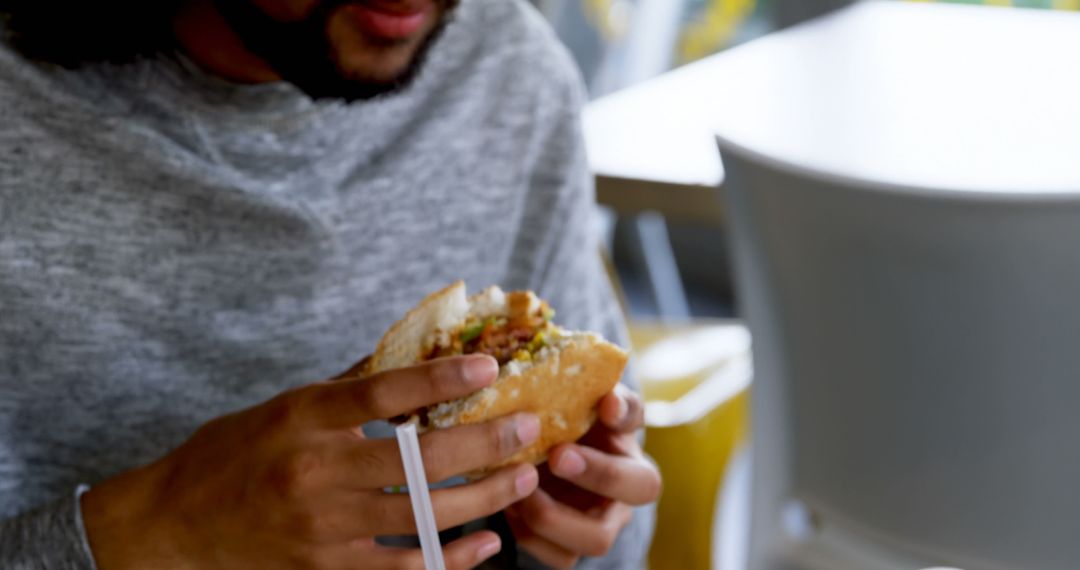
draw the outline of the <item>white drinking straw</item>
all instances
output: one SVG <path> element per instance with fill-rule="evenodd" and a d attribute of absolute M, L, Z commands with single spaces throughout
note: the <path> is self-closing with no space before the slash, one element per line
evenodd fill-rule
<path fill-rule="evenodd" d="M 408 490 L 417 527 L 426 570 L 446 570 L 423 463 L 416 427 L 413 422 L 396 427 L 396 434 L 406 474 Z"/>

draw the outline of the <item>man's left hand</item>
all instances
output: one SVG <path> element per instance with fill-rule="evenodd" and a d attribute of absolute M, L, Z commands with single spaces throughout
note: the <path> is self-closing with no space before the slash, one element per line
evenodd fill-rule
<path fill-rule="evenodd" d="M 508 508 L 507 515 L 519 546 L 543 563 L 554 568 L 572 568 L 582 556 L 599 557 L 607 554 L 632 517 L 632 507 L 651 503 L 659 497 L 662 481 L 657 468 L 642 452 L 635 433 L 644 426 L 644 404 L 637 394 L 621 385 L 598 404 L 598 422 L 578 443 L 559 445 L 550 452 L 548 465 L 541 471 L 541 486 L 526 499 Z"/>

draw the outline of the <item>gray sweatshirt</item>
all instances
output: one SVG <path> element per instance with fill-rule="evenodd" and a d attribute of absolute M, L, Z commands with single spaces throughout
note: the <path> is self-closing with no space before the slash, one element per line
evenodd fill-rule
<path fill-rule="evenodd" d="M 598 330 L 623 344 L 626 338 L 589 223 L 594 199 L 579 129 L 583 90 L 571 61 L 533 10 L 518 0 L 466 0 L 415 84 L 404 93 L 366 103 L 313 102 L 287 84 L 237 86 L 204 74 L 180 56 L 170 55 L 125 66 L 99 65 L 73 73 L 34 65 L 0 45 L 0 568 L 93 568 L 75 498 L 79 484 L 92 484 L 161 457 L 211 418 L 264 401 L 287 388 L 333 376 L 370 352 L 383 331 L 424 295 L 459 278 L 475 290 L 488 284 L 535 289 L 559 311 L 560 321 L 569 327 Z M 585 566 L 640 568 L 651 534 L 651 510 L 641 510 L 610 556 Z"/>

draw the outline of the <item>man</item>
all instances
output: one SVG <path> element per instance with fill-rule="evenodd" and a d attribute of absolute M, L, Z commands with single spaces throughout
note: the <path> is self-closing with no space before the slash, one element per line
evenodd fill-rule
<path fill-rule="evenodd" d="M 491 284 L 536 290 L 559 309 L 562 323 L 626 340 L 587 225 L 592 197 L 577 124 L 582 92 L 571 64 L 533 10 L 518 0 L 177 0 L 166 2 L 0 0 L 7 38 L 0 50 L 0 501 L 0 568 L 419 568 L 418 550 L 388 547 L 373 537 L 414 533 L 407 497 L 381 491 L 405 481 L 394 444 L 369 437 L 369 422 L 473 391 L 494 381 L 495 363 L 486 357 L 455 358 L 362 380 L 336 377 L 372 348 L 383 330 L 428 292 L 462 277 L 474 288 Z M 648 505 L 658 494 L 659 476 L 637 446 L 641 400 L 622 388 L 601 401 L 598 424 L 582 442 L 555 449 L 547 467 L 511 466 L 480 482 L 433 491 L 437 520 L 443 529 L 480 519 L 508 522 L 509 532 L 469 531 L 443 549 L 450 568 L 471 568 L 503 550 L 502 565 L 640 567 L 652 528 Z M 536 417 L 522 413 L 487 424 L 428 434 L 422 440 L 430 477 L 439 480 L 496 462 L 537 437 Z"/>

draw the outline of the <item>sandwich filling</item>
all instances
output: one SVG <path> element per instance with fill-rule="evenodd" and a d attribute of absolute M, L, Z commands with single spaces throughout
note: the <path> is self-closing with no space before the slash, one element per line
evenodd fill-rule
<path fill-rule="evenodd" d="M 518 374 L 559 347 L 565 339 L 563 331 L 552 322 L 555 313 L 547 303 L 528 291 L 505 292 L 495 286 L 469 299 L 469 311 L 463 321 L 452 330 L 435 330 L 426 343 L 419 360 L 425 362 L 439 358 L 475 354 L 488 354 L 499 363 L 500 374 Z M 418 421 L 421 428 L 431 427 L 429 412 L 445 403 L 417 410 L 412 414 Z M 398 417 L 394 421 L 407 421 L 408 417 Z"/>
<path fill-rule="evenodd" d="M 459 328 L 433 342 L 421 360 L 426 361 L 438 358 L 474 354 L 486 354 L 495 358 L 501 367 L 512 361 L 529 362 L 543 349 L 558 342 L 560 334 L 559 328 L 552 323 L 554 312 L 548 305 L 530 292 L 513 292 L 505 294 L 497 290 L 487 290 L 473 301 L 471 311 Z"/>

